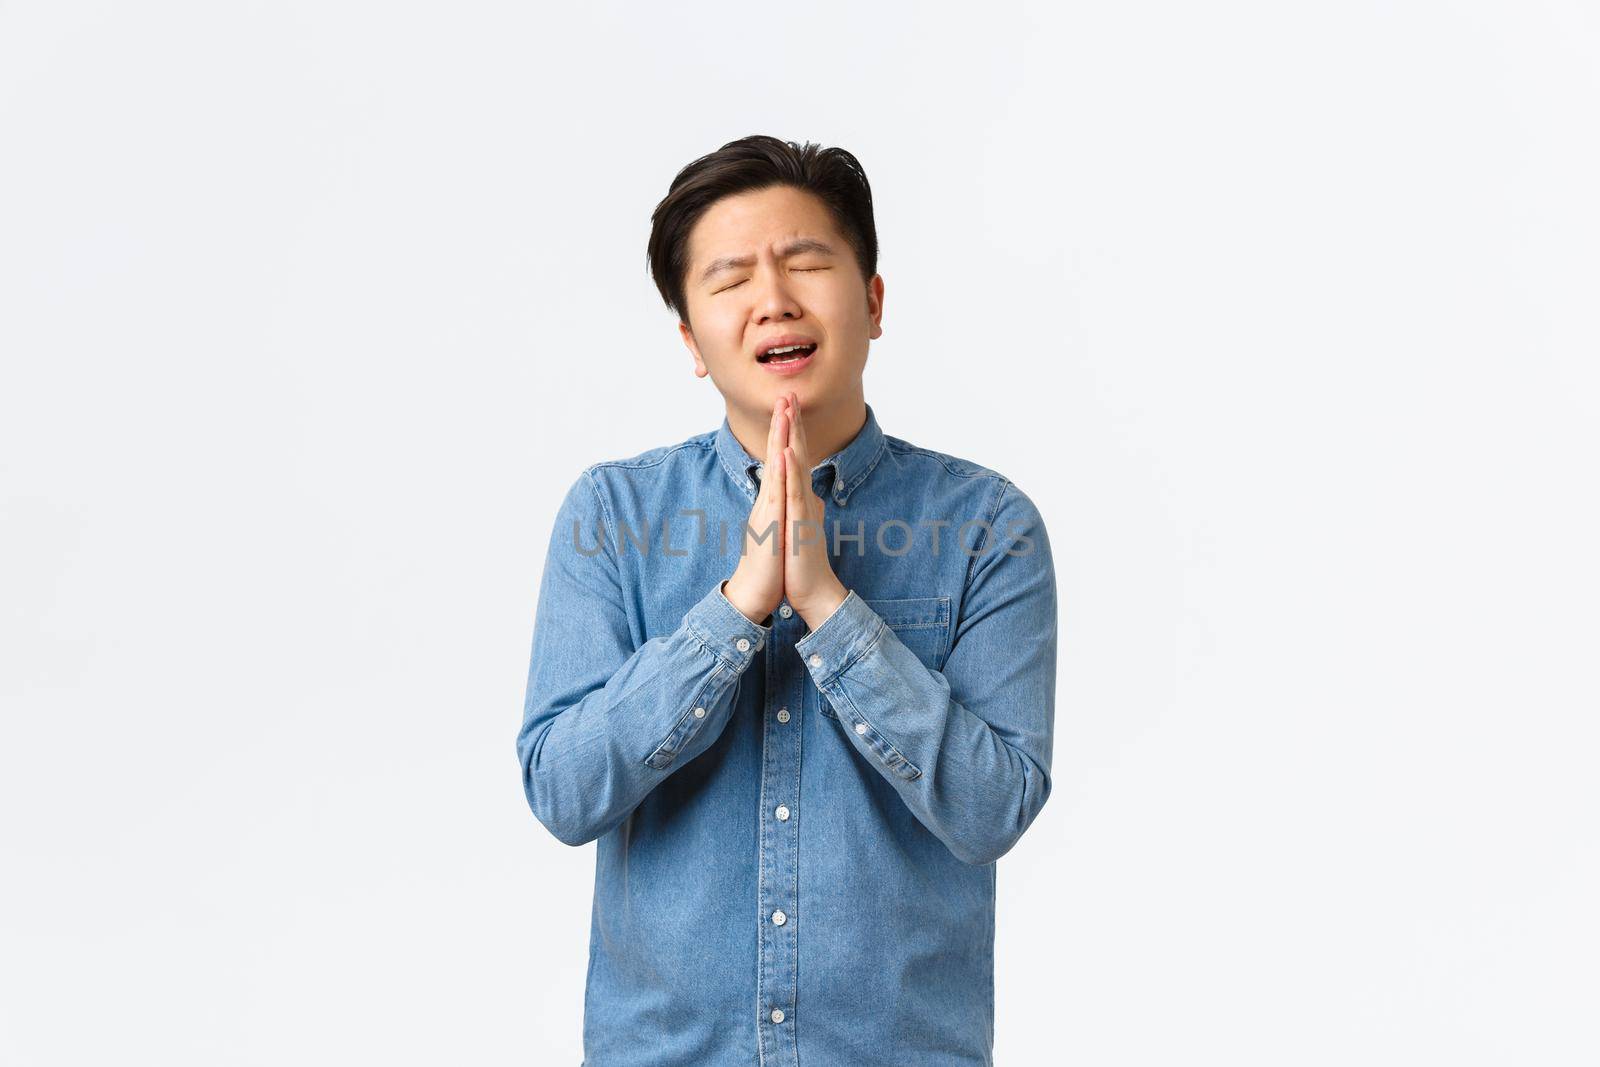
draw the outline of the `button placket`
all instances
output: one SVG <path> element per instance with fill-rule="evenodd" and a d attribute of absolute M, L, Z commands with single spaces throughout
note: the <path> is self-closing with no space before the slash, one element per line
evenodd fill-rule
<path fill-rule="evenodd" d="M 801 857 L 796 837 L 799 828 L 787 800 L 797 797 L 800 786 L 803 730 L 785 728 L 800 723 L 790 711 L 802 706 L 808 681 L 802 661 L 789 650 L 803 629 L 797 612 L 785 601 L 776 609 L 769 634 L 774 649 L 764 660 L 766 711 L 771 717 L 761 732 L 761 793 L 765 815 L 759 818 L 758 897 L 760 932 L 758 936 L 758 1002 L 769 1006 L 768 1018 L 774 1025 L 786 1019 L 785 1009 L 775 1005 L 795 1006 L 798 974 L 796 913 Z M 762 1060 L 770 1067 L 799 1062 L 794 1027 L 781 1031 L 762 1026 L 758 1035 Z"/>

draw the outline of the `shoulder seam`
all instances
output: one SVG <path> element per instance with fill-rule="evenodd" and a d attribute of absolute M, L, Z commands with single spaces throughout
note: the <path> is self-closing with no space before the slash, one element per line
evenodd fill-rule
<path fill-rule="evenodd" d="M 934 460 L 946 469 L 952 476 L 966 478 L 977 478 L 984 477 L 1005 480 L 1005 476 L 976 462 L 955 457 L 897 439 L 891 438 L 886 441 L 886 447 L 900 454 L 918 454 Z M 968 471 L 958 470 L 951 467 L 949 459 L 955 459 L 974 469 Z"/>
<path fill-rule="evenodd" d="M 1006 477 L 997 473 L 995 476 L 999 483 L 993 499 L 986 525 L 989 539 L 997 539 L 998 535 L 994 529 L 994 522 L 998 515 L 1002 501 L 1012 484 Z M 977 566 L 977 561 L 984 553 L 980 552 L 969 555 L 962 590 L 962 609 L 966 606 L 970 591 L 970 584 Z M 986 540 L 983 544 L 988 545 L 990 541 Z"/>
<path fill-rule="evenodd" d="M 604 460 L 592 464 L 585 472 L 589 473 L 602 468 L 611 468 L 635 470 L 653 467 L 665 461 L 676 452 L 685 448 L 698 447 L 703 451 L 707 450 L 703 434 L 671 446 L 664 446 L 665 450 L 653 459 L 645 461 L 635 462 L 630 459 Z"/>
<path fill-rule="evenodd" d="M 594 476 L 593 471 L 601 464 L 595 464 L 584 470 L 581 476 L 590 486 L 594 494 L 606 527 L 607 547 L 617 544 L 615 530 L 610 508 L 601 489 L 599 482 Z M 610 550 L 606 556 L 611 557 Z M 613 558 L 613 565 L 616 566 L 616 562 Z"/>

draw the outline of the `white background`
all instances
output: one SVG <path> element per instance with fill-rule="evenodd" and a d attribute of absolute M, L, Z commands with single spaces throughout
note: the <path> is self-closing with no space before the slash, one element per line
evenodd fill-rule
<path fill-rule="evenodd" d="M 595 846 L 561 846 L 526 809 L 515 752 L 542 554 L 562 491 L 585 465 L 714 429 L 724 414 L 644 272 L 650 212 L 679 166 L 756 131 L 851 148 L 874 182 L 886 288 L 884 336 L 872 345 L 866 390 L 886 432 L 999 469 L 1036 499 L 1052 533 L 1063 613 L 1052 800 L 999 870 L 996 1062 L 1019 1065 L 1594 1064 L 1600 1056 L 1596 622 L 1600 17 L 1584 2 L 933 6 L 316 3 L 0 4 L 0 648 L 0 1059 L 9 1064 L 577 1064 Z"/>

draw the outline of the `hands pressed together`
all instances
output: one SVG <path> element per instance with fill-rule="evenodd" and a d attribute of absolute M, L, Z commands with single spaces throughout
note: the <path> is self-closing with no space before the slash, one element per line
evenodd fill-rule
<path fill-rule="evenodd" d="M 811 486 L 811 458 L 797 395 L 792 391 L 778 397 L 774 403 L 761 484 L 743 536 L 744 549 L 736 571 L 724 587 L 724 596 L 752 621 L 760 623 L 785 599 L 813 631 L 845 600 L 848 592 L 832 570 L 824 527 L 825 504 Z M 764 543 L 759 537 L 771 530 Z"/>

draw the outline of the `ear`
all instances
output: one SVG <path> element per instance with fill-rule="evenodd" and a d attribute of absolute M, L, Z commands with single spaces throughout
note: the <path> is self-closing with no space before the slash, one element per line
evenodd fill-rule
<path fill-rule="evenodd" d="M 693 358 L 695 376 L 703 378 L 710 374 L 702 358 L 690 327 L 686 321 L 680 321 L 679 325 L 680 335 Z"/>
<path fill-rule="evenodd" d="M 882 335 L 881 321 L 883 309 L 883 302 L 884 284 L 881 274 L 875 274 L 867 288 L 868 312 L 872 325 L 869 335 L 869 339 L 876 339 Z"/>

